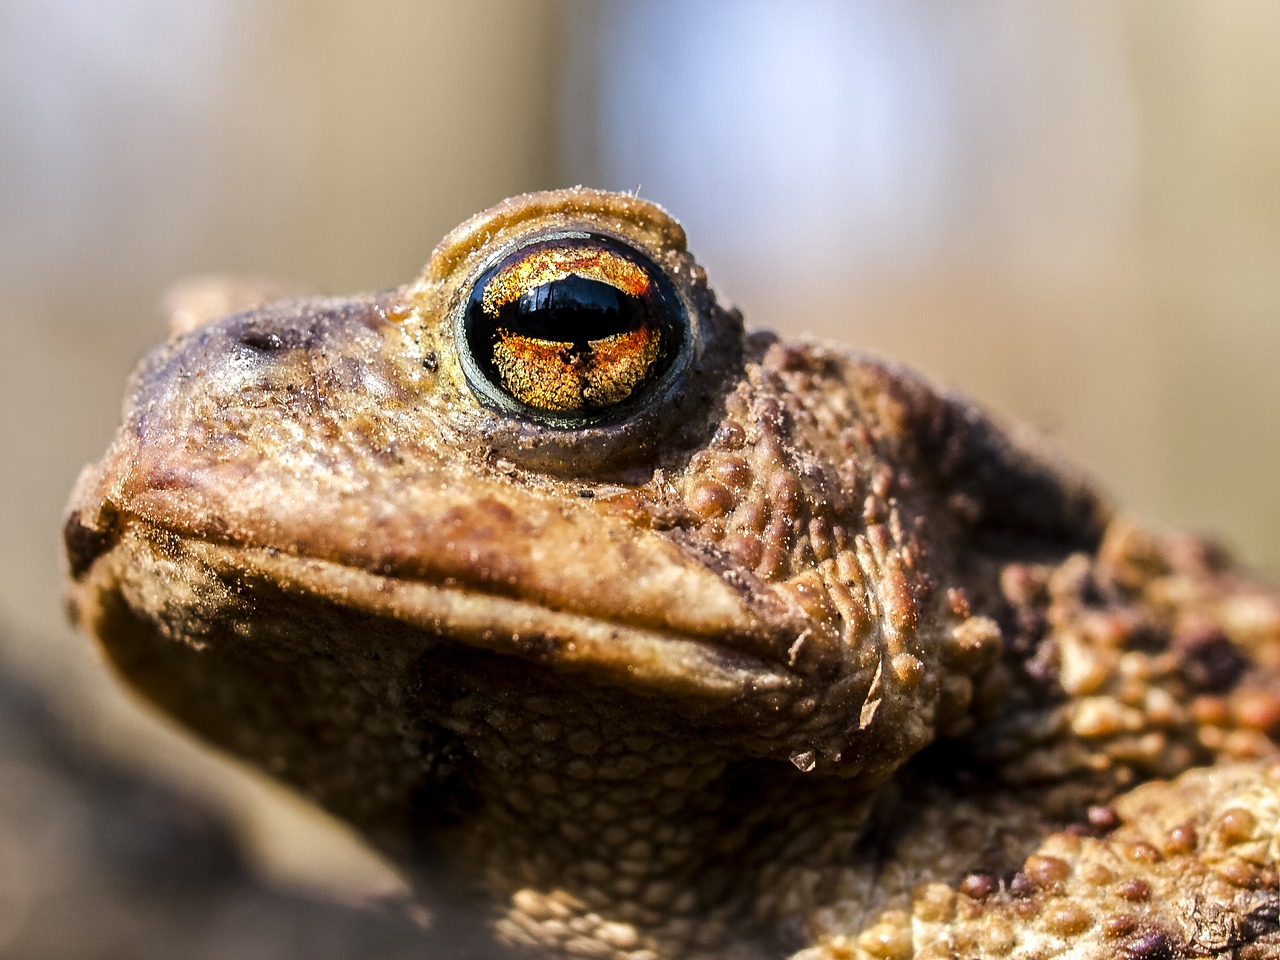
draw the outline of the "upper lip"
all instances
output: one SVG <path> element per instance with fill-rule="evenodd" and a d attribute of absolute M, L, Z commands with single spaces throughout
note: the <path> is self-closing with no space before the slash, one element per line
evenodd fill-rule
<path fill-rule="evenodd" d="M 267 575 L 273 584 L 291 591 L 306 591 L 333 598 L 346 605 L 423 629 L 428 635 L 556 665 L 567 670 L 584 670 L 626 686 L 731 699 L 790 688 L 800 680 L 780 665 L 700 638 L 609 620 L 569 610 L 552 609 L 526 599 L 500 596 L 461 586 L 378 575 L 361 568 L 258 548 L 239 548 L 230 551 L 212 544 L 197 543 L 189 545 L 208 566 L 230 565 L 238 574 Z"/>
<path fill-rule="evenodd" d="M 804 626 L 780 606 L 737 587 L 669 538 L 602 512 L 600 503 L 573 498 L 564 500 L 503 480 L 442 468 L 398 472 L 393 478 L 368 477 L 358 491 L 345 488 L 338 477 L 299 475 L 265 464 L 198 462 L 184 445 L 161 436 L 145 443 L 132 433 L 78 487 L 67 529 L 97 530 L 96 551 L 108 548 L 107 524 L 119 529 L 136 522 L 177 535 L 209 563 L 225 562 L 245 573 L 251 566 L 281 582 L 422 627 L 432 634 L 507 653 L 585 667 L 646 688 L 693 686 L 701 691 L 739 694 L 788 686 L 800 679 L 787 667 L 786 650 Z"/>

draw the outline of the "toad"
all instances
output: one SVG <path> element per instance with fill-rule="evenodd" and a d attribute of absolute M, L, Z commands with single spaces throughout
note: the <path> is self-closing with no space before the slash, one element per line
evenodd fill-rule
<path fill-rule="evenodd" d="M 122 427 L 103 459 L 79 477 L 64 528 L 72 611 L 128 685 L 208 742 L 262 768 L 351 823 L 414 877 L 426 903 L 441 891 L 468 891 L 495 941 L 535 955 L 637 960 L 1010 957 L 1161 958 L 1278 956 L 1277 830 L 1280 825 L 1280 593 L 1236 568 L 1220 549 L 1191 536 L 1154 534 L 1112 513 L 1091 485 L 1029 438 L 904 369 L 839 347 L 745 330 L 741 314 L 718 303 L 675 220 L 637 197 L 577 189 L 519 196 L 469 220 L 443 239 L 420 277 L 398 290 L 349 298 L 288 300 L 187 327 L 144 360 L 129 383 Z"/>

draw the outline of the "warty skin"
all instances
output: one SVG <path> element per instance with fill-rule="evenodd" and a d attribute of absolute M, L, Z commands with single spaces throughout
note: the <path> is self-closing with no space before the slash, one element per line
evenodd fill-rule
<path fill-rule="evenodd" d="M 129 383 L 123 424 L 106 455 L 77 482 L 65 528 L 73 613 L 133 689 L 211 743 L 265 769 L 352 823 L 415 878 L 429 903 L 435 889 L 469 889 L 497 941 L 541 955 L 637 960 L 1002 957 L 1161 958 L 1280 956 L 1276 874 L 1280 787 L 1273 736 L 1280 725 L 1280 597 L 1199 539 L 1155 536 L 1112 514 L 1092 487 L 1029 441 L 901 368 L 834 346 L 745 331 L 741 315 L 718 304 L 675 221 L 644 200 L 581 189 L 515 197 L 455 229 L 414 283 L 379 295 L 283 302 L 197 325 L 151 353 Z M 616 411 L 579 419 L 512 412 L 478 391 L 463 362 L 457 318 L 479 276 L 530 238 L 566 232 L 608 236 L 642 253 L 668 280 L 689 320 L 674 377 Z"/>

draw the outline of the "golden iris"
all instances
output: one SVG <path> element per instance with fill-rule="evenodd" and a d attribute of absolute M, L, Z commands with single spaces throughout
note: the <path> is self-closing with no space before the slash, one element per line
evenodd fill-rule
<path fill-rule="evenodd" d="M 673 287 L 659 267 L 644 254 L 613 238 L 592 234 L 572 234 L 531 241 L 486 270 L 474 284 L 463 315 L 464 348 L 481 377 L 525 411 L 555 419 L 593 416 L 632 401 L 668 372 L 683 346 L 685 337 L 684 311 Z"/>

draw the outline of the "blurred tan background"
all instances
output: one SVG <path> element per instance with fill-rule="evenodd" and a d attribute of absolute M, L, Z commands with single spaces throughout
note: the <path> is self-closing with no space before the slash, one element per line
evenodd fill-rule
<path fill-rule="evenodd" d="M 3 0 L 0 8 L 0 388 L 3 392 L 0 569 L 1 655 L 52 690 L 86 735 L 230 803 L 272 872 L 293 882 L 339 888 L 354 897 L 395 886 L 393 878 L 339 835 L 245 775 L 209 758 L 124 700 L 61 616 L 57 535 L 63 502 L 79 466 L 101 453 L 114 427 L 126 373 L 163 330 L 154 305 L 172 279 L 206 270 L 277 276 L 335 293 L 397 285 L 414 275 L 441 234 L 468 215 L 514 192 L 577 183 L 640 191 L 681 217 L 716 286 L 756 324 L 810 332 L 897 357 L 1041 430 L 1112 489 L 1118 503 L 1154 523 L 1214 530 L 1252 563 L 1280 575 L 1280 57 L 1280 6 L 1265 0 L 933 4 L 922 0 L 727 4 L 705 0 L 444 2 L 308 0 Z"/>

